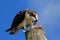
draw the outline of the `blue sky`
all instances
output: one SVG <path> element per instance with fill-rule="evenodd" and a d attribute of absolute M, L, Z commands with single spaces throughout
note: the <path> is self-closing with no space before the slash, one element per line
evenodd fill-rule
<path fill-rule="evenodd" d="M 60 0 L 0 0 L 0 40 L 25 40 L 25 36 L 23 32 L 22 31 L 24 30 L 19 30 L 17 34 L 15 35 L 8 35 L 10 34 L 4 31 L 9 28 L 11 24 L 13 19 L 17 12 L 19 12 L 21 10 L 28 9 L 32 10 L 36 10 L 38 15 L 39 19 L 37 23 L 37 25 L 42 25 L 43 26 L 43 30 L 45 30 L 47 39 L 50 40 L 60 40 Z"/>

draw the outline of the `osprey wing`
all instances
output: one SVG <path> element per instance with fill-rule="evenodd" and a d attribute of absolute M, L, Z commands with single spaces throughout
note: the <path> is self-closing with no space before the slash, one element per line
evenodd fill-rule
<path fill-rule="evenodd" d="M 23 21 L 25 17 L 25 12 L 27 11 L 20 11 L 14 18 L 12 23 L 11 28 L 7 29 L 6 32 L 7 32 L 18 26 L 22 21 L 23 23 Z"/>
<path fill-rule="evenodd" d="M 16 27 L 24 20 L 25 16 L 25 12 L 20 11 L 15 17 L 13 21 L 11 27 L 13 27 L 11 28 Z"/>

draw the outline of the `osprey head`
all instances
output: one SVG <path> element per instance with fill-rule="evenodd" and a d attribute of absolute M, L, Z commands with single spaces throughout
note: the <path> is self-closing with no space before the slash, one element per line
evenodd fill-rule
<path fill-rule="evenodd" d="M 32 20 L 33 23 L 34 21 L 34 26 L 37 22 L 38 21 L 38 17 L 36 11 L 26 10 L 26 17 L 31 20 Z"/>

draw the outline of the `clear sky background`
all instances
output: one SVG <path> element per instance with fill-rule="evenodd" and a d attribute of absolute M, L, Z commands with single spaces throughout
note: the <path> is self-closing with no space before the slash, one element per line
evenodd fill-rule
<path fill-rule="evenodd" d="M 10 28 L 12 21 L 14 17 L 17 13 L 18 12 L 21 10 L 28 9 L 32 10 L 36 10 L 38 15 L 39 19 L 37 23 L 37 25 L 42 25 L 43 26 L 43 30 L 45 30 L 47 39 L 50 40 L 60 40 L 60 0 L 0 0 L 0 40 L 25 40 L 25 36 L 23 32 L 22 31 L 24 30 L 19 30 L 17 34 L 15 35 L 8 35 L 10 34 L 4 31 L 9 28 Z"/>

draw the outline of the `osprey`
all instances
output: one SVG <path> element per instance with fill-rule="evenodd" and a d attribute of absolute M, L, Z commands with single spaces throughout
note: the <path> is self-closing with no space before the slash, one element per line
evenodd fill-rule
<path fill-rule="evenodd" d="M 6 30 L 6 32 L 10 31 L 10 34 L 14 34 L 20 29 L 24 29 L 26 31 L 28 26 L 30 26 L 30 29 L 32 29 L 32 23 L 34 23 L 34 25 L 35 25 L 38 19 L 37 15 L 35 11 L 27 10 L 23 10 L 17 13 L 17 14 L 14 18 L 14 19 L 10 28 Z"/>

